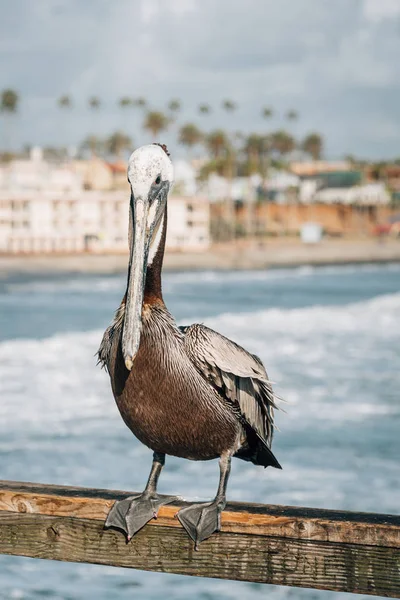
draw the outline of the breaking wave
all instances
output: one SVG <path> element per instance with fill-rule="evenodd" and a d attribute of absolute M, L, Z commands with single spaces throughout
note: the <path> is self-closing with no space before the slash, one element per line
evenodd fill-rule
<path fill-rule="evenodd" d="M 278 383 L 279 391 L 293 406 L 312 384 L 314 400 L 320 404 L 319 416 L 324 416 L 330 409 L 330 397 L 348 398 L 351 385 L 362 377 L 363 385 L 374 383 L 374 387 L 400 371 L 397 343 L 400 335 L 400 293 L 376 297 L 370 300 L 345 306 L 316 306 L 298 309 L 271 309 L 249 313 L 225 313 L 207 320 L 206 324 L 233 339 L 262 358 L 273 381 Z M 13 421 L 16 425 L 22 421 L 32 424 L 53 421 L 57 430 L 63 430 L 63 423 L 72 419 L 71 427 L 80 427 L 82 423 L 76 420 L 99 418 L 105 415 L 116 415 L 109 398 L 109 392 L 103 372 L 95 368 L 95 355 L 102 336 L 101 330 L 92 332 L 59 334 L 43 339 L 20 339 L 0 342 L 0 417 L 3 423 Z M 334 413 L 334 419 L 364 418 L 374 414 L 389 414 L 394 408 L 368 400 L 370 394 L 367 390 L 362 400 L 348 399 L 346 412 Z M 386 368 L 377 368 L 383 362 Z"/>

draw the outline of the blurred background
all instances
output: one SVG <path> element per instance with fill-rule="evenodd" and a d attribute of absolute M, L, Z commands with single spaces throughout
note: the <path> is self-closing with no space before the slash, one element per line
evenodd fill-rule
<path fill-rule="evenodd" d="M 165 300 L 180 324 L 204 322 L 261 356 L 279 394 L 288 400 L 287 414 L 278 413 L 274 451 L 284 468 L 280 473 L 235 461 L 229 491 L 229 499 L 372 512 L 398 512 L 399 403 L 400 217 L 400 8 L 399 0 L 273 1 L 148 0 L 144 1 L 2 0 L 0 29 L 0 479 L 139 490 L 144 486 L 152 454 L 131 436 L 116 410 L 107 375 L 96 367 L 94 355 L 124 291 L 126 277 L 129 188 L 125 178 L 129 152 L 144 143 L 167 143 L 175 168 L 175 186 L 169 200 L 169 226 L 164 281 Z M 332 593 L 208 580 L 0 556 L 0 598 L 38 599 L 125 598 L 225 598 L 334 598 Z M 160 482 L 161 491 L 199 499 L 200 494 L 215 494 L 218 465 L 170 459 Z"/>

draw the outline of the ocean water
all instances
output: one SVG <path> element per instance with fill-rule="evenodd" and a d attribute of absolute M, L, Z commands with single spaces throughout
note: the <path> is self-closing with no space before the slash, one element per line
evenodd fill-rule
<path fill-rule="evenodd" d="M 261 356 L 277 391 L 289 403 L 276 415 L 279 428 L 274 440 L 274 451 L 284 470 L 262 469 L 238 460 L 234 461 L 227 497 L 234 500 L 389 513 L 399 513 L 400 400 L 400 265 L 375 266 L 369 265 L 355 267 L 300 268 L 262 272 L 194 273 L 169 273 L 163 278 L 166 303 L 181 324 L 204 322 Z M 151 463 L 151 452 L 138 442 L 122 422 L 111 394 L 108 375 L 97 366 L 94 355 L 124 291 L 125 276 L 89 276 L 72 274 L 36 277 L 16 276 L 0 279 L 0 479 L 139 490 L 144 486 Z M 124 569 L 0 556 L 0 599 L 108 599 L 123 600 L 134 597 L 142 599 L 208 599 L 265 598 L 333 599 L 333 593 L 150 573 Z M 217 462 L 198 463 L 169 458 L 160 480 L 160 491 L 199 500 L 213 497 L 218 481 Z"/>

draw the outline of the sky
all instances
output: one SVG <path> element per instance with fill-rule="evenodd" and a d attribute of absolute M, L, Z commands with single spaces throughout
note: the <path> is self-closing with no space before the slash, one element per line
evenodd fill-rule
<path fill-rule="evenodd" d="M 325 157 L 336 158 L 349 154 L 372 159 L 400 157 L 400 0 L 59 0 L 0 0 L 0 90 L 10 87 L 18 91 L 21 100 L 18 114 L 12 125 L 12 143 L 15 148 L 27 143 L 33 145 L 77 144 L 91 132 L 106 136 L 116 129 L 122 129 L 133 138 L 135 145 L 153 141 L 142 128 L 143 114 L 137 109 L 121 110 L 116 101 L 122 96 L 145 96 L 151 108 L 165 110 L 170 98 L 179 98 L 183 106 L 178 123 L 194 122 L 204 130 L 221 127 L 231 132 L 266 132 L 284 127 L 300 138 L 310 131 L 320 132 L 325 138 Z M 74 104 L 72 111 L 60 111 L 56 101 L 62 94 L 71 94 Z M 220 104 L 226 98 L 236 101 L 238 108 L 232 115 L 225 114 Z M 88 109 L 88 97 L 98 95 L 103 104 L 96 115 Z M 196 109 L 202 101 L 214 107 L 211 116 L 201 116 Z M 174 146 L 178 124 L 159 139 Z M 287 123 L 283 115 L 290 109 L 298 110 L 299 118 L 295 124 Z M 267 121 L 260 114 L 263 106 L 273 107 L 276 116 Z"/>

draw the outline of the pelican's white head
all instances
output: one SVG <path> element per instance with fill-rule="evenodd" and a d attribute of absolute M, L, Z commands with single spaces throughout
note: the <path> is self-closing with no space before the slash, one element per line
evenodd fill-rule
<path fill-rule="evenodd" d="M 142 306 L 147 267 L 152 262 L 161 239 L 163 216 L 165 212 L 168 193 L 173 182 L 173 167 L 166 147 L 156 144 L 151 144 L 139 148 L 133 152 L 129 159 L 128 168 L 128 180 L 131 188 L 130 209 L 130 257 L 124 323 L 122 339 L 122 349 L 126 367 L 130 370 L 139 347 L 140 339 Z"/>
<path fill-rule="evenodd" d="M 131 154 L 128 163 L 128 179 L 134 197 L 145 197 L 149 199 L 150 192 L 152 197 L 158 194 L 161 188 L 167 184 L 169 188 L 173 182 L 173 167 L 166 146 L 162 146 L 157 144 L 151 144 L 140 147 Z"/>

